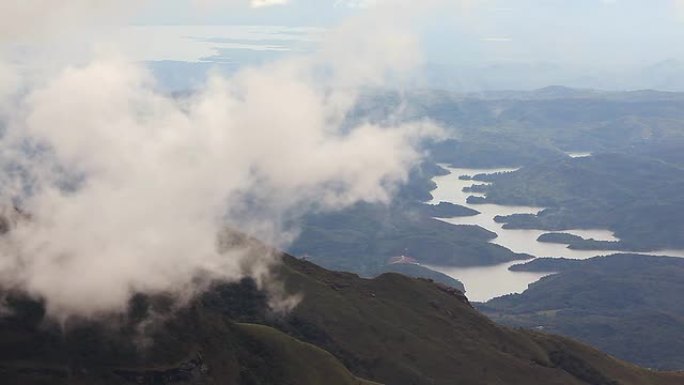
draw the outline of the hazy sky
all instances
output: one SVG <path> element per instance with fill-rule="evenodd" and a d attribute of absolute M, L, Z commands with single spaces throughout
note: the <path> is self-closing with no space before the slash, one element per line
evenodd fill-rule
<path fill-rule="evenodd" d="M 422 47 L 425 52 L 425 61 L 432 66 L 429 74 L 434 84 L 453 84 L 455 88 L 477 89 L 482 88 L 533 88 L 553 84 L 565 84 L 569 86 L 618 89 L 645 88 L 684 89 L 684 46 L 684 0 L 443 0 L 439 11 L 416 23 L 421 26 Z M 284 4 L 267 7 L 256 7 L 229 5 L 217 0 L 153 0 L 133 20 L 134 25 L 271 25 L 328 28 L 356 13 L 364 12 L 373 0 L 281 0 Z M 228 50 L 218 57 L 241 58 L 245 51 Z M 403 0 L 383 0 L 389 2 Z"/>
<path fill-rule="evenodd" d="M 684 59 L 684 0 L 474 0 L 467 1 L 447 0 L 445 9 L 429 18 L 429 23 L 424 23 L 425 37 L 431 61 L 442 63 L 475 63 L 507 61 L 525 61 L 566 62 L 574 65 L 599 66 L 603 67 L 645 65 L 672 58 Z M 322 0 L 291 0 L 285 5 L 256 8 L 208 5 L 203 9 L 191 6 L 189 0 L 164 0 L 151 3 L 135 22 L 145 24 L 258 24 L 328 27 L 354 12 L 362 12 L 357 5 L 364 1 Z"/>
<path fill-rule="evenodd" d="M 441 3 L 435 12 L 412 22 L 420 31 L 421 47 L 427 68 L 419 75 L 424 86 L 431 87 L 439 86 L 472 91 L 483 89 L 531 89 L 556 84 L 578 87 L 613 89 L 649 88 L 684 91 L 684 20 L 684 0 L 419 0 Z M 141 61 L 157 61 L 162 60 L 219 62 L 223 64 L 241 65 L 267 61 L 291 52 L 300 52 L 314 49 L 320 33 L 356 15 L 367 12 L 373 3 L 410 3 L 417 0 L 256 0 L 252 4 L 278 3 L 271 6 L 249 6 L 249 0 L 150 0 L 146 2 L 134 1 L 124 17 L 124 23 L 135 27 L 114 30 L 114 41 L 130 56 Z M 183 79 L 193 77 L 188 72 L 174 73 L 175 69 L 166 69 L 162 76 Z M 73 44 L 80 48 L 87 44 Z"/>

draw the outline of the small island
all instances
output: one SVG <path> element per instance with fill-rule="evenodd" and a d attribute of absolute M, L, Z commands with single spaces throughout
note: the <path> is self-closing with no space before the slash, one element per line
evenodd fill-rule
<path fill-rule="evenodd" d="M 442 218 L 465 217 L 479 215 L 480 212 L 467 207 L 447 202 L 441 202 L 436 205 L 425 204 L 421 205 L 421 211 L 426 215 L 435 218 Z"/>
<path fill-rule="evenodd" d="M 547 233 L 540 235 L 537 239 L 538 242 L 547 243 L 562 244 L 569 245 L 584 241 L 585 239 L 579 236 L 573 234 L 563 233 Z"/>

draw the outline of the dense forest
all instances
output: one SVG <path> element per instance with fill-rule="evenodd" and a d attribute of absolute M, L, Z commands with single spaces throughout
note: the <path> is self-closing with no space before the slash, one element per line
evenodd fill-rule
<path fill-rule="evenodd" d="M 552 333 L 558 333 L 579 339 L 618 357 L 646 367 L 661 369 L 684 369 L 684 301 L 681 295 L 684 290 L 684 259 L 633 255 L 615 255 L 582 261 L 558 259 L 540 259 L 511 268 L 517 271 L 554 271 L 559 272 L 533 284 L 524 293 L 499 297 L 478 307 L 494 320 L 508 325 L 539 329 Z"/>

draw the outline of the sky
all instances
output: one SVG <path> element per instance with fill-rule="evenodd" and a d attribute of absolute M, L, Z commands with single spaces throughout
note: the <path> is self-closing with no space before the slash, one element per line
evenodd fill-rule
<path fill-rule="evenodd" d="M 684 24 L 684 1 L 678 0 L 445 0 L 431 16 L 418 21 L 426 62 L 431 68 L 425 72 L 434 84 L 453 84 L 455 88 L 532 88 L 564 83 L 570 86 L 618 89 L 645 88 L 684 88 L 684 81 L 673 81 L 672 77 L 684 73 Z M 200 8 L 188 0 L 153 1 L 131 21 L 138 25 L 248 25 L 329 28 L 357 13 L 364 12 L 373 1 L 316 0 L 290 0 L 283 4 L 266 7 L 217 6 L 209 0 Z M 242 56 L 239 50 L 227 51 L 234 57 Z"/>
<path fill-rule="evenodd" d="M 473 0 L 467 1 L 451 0 L 444 8 L 448 10 L 434 14 L 424 25 L 425 39 L 431 48 L 430 53 L 437 62 L 474 62 L 512 60 L 565 61 L 581 64 L 597 63 L 603 65 L 623 61 L 625 65 L 640 64 L 684 56 L 684 47 L 680 43 L 684 37 L 684 1 L 678 0 L 490 0 Z M 335 0 L 292 0 L 280 6 L 251 8 L 243 7 L 213 7 L 195 8 L 186 0 L 171 0 L 151 3 L 137 18 L 136 23 L 150 24 L 281 25 L 300 27 L 329 27 L 355 12 L 363 12 L 363 7 L 352 5 L 360 3 Z"/>
<path fill-rule="evenodd" d="M 551 85 L 618 90 L 650 88 L 677 91 L 684 90 L 684 38 L 684 0 L 432 0 L 440 10 L 414 17 L 411 24 L 418 29 L 425 64 L 416 75 L 416 86 L 471 91 L 494 89 L 533 89 Z M 192 87 L 193 83 L 177 79 L 202 79 L 212 63 L 231 72 L 236 67 L 268 61 L 292 53 L 297 54 L 315 49 L 322 33 L 352 17 L 366 12 L 377 3 L 409 4 L 407 0 L 257 0 L 250 5 L 249 0 L 150 0 L 133 3 L 116 23 L 117 28 L 106 30 L 100 42 L 111 41 L 128 55 L 140 61 L 156 62 L 171 61 L 177 63 L 152 66 L 171 89 Z M 183 66 L 178 64 L 203 62 L 198 66 Z M 101 18 L 94 22 L 106 25 Z"/>

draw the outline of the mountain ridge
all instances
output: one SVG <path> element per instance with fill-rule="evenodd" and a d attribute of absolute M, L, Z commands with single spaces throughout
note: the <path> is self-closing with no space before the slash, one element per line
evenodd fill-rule
<path fill-rule="evenodd" d="M 0 322 L 0 377 L 5 384 L 193 384 L 372 384 L 367 379 L 383 384 L 466 384 L 585 385 L 589 384 L 654 385 L 675 385 L 684 382 L 684 374 L 651 372 L 619 361 L 605 354 L 568 339 L 531 331 L 517 330 L 497 325 L 475 310 L 460 292 L 425 279 L 410 278 L 394 273 L 384 274 L 374 279 L 363 279 L 353 274 L 329 271 L 308 262 L 285 255 L 274 273 L 284 284 L 287 292 L 303 296 L 300 304 L 288 314 L 280 314 L 268 309 L 269 296 L 248 279 L 236 284 L 219 284 L 185 308 L 174 312 L 144 335 L 150 340 L 143 351 L 136 343 L 137 331 L 149 316 L 164 314 L 165 299 L 140 296 L 133 300 L 129 314 L 121 319 L 118 327 L 85 321 L 67 326 L 63 331 L 46 324 L 41 304 L 24 298 L 13 303 L 15 315 Z M 320 369 L 309 373 L 314 363 Z"/>

